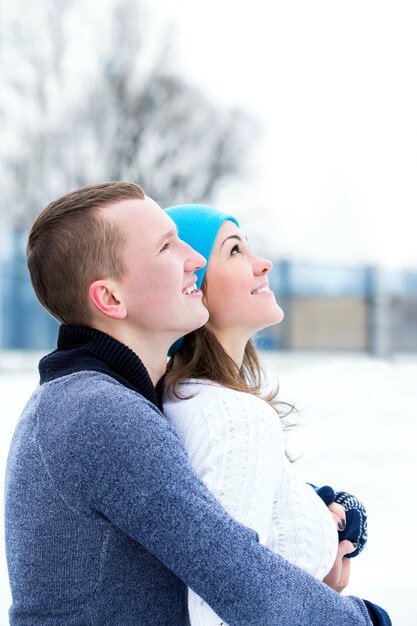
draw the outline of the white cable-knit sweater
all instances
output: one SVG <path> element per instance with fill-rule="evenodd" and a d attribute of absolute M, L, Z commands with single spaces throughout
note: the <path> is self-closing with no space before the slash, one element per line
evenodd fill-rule
<path fill-rule="evenodd" d="M 192 380 L 179 387 L 181 395 L 194 397 L 179 401 L 173 401 L 164 396 L 163 408 L 165 416 L 178 433 L 196 473 L 235 519 L 257 531 L 260 542 L 321 580 L 330 570 L 336 557 L 338 538 L 334 521 L 326 506 L 311 487 L 300 478 L 285 455 L 281 420 L 269 404 L 253 395 L 232 390 L 210 381 Z M 188 598 L 189 619 L 192 626 L 217 626 L 224 623 L 199 596 L 189 589 Z"/>

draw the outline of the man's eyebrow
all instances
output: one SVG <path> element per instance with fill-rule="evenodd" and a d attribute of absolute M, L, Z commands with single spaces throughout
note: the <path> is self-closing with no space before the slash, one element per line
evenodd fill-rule
<path fill-rule="evenodd" d="M 155 245 L 157 246 L 155 247 L 162 246 L 168 238 L 169 239 L 175 237 L 179 236 L 178 235 L 177 229 L 174 227 L 164 233 L 157 241 Z"/>

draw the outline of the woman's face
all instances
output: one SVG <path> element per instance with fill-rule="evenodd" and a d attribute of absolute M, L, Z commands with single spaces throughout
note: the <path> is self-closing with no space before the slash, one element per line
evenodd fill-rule
<path fill-rule="evenodd" d="M 206 325 L 216 333 L 224 334 L 229 332 L 233 334 L 240 333 L 248 338 L 258 331 L 269 326 L 280 322 L 284 316 L 282 309 L 278 306 L 274 295 L 268 286 L 268 274 L 272 267 L 272 262 L 257 255 L 251 250 L 245 237 L 239 228 L 231 221 L 225 221 L 219 230 L 212 251 L 205 276 L 205 293 L 202 300 L 209 311 L 209 321 Z"/>

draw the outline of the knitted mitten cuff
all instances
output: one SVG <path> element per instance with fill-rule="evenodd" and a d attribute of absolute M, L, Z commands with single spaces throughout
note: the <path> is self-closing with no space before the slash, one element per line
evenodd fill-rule
<path fill-rule="evenodd" d="M 366 600 L 363 600 L 365 604 L 368 611 L 370 617 L 374 626 L 392 626 L 392 622 L 387 612 L 379 606 L 372 603 Z"/>

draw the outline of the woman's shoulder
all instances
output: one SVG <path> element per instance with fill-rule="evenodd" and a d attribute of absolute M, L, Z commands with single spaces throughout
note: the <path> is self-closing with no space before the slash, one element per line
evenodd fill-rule
<path fill-rule="evenodd" d="M 210 380 L 193 378 L 182 381 L 177 387 L 175 395 L 168 393 L 166 389 L 163 394 L 163 405 L 165 409 L 168 407 L 174 410 L 180 406 L 184 409 L 186 405 L 190 406 L 205 405 L 209 402 L 222 397 L 230 395 L 234 391 L 220 384 Z"/>
<path fill-rule="evenodd" d="M 206 411 L 210 408 L 214 408 L 236 410 L 239 406 L 242 410 L 246 409 L 253 414 L 260 412 L 272 413 L 276 416 L 274 409 L 265 401 L 259 397 L 248 392 L 236 390 L 210 380 L 193 378 L 182 382 L 178 387 L 177 392 L 179 397 L 171 397 L 166 391 L 163 396 L 163 410 L 165 414 L 182 413 L 185 411 Z"/>
<path fill-rule="evenodd" d="M 238 391 L 212 381 L 197 379 L 189 379 L 180 385 L 178 392 L 184 399 L 170 399 L 167 393 L 163 401 L 163 412 L 168 422 L 175 430 L 188 451 L 193 451 L 200 459 L 201 450 L 205 450 L 212 460 L 213 456 L 223 457 L 224 454 L 232 454 L 237 447 L 240 455 L 252 457 L 260 445 L 263 456 L 268 446 L 274 446 L 273 458 L 278 455 L 282 445 L 282 426 L 274 409 L 265 401 L 251 393 Z"/>
<path fill-rule="evenodd" d="M 177 389 L 179 397 L 170 398 L 170 394 L 164 392 L 163 401 L 173 403 L 181 402 L 185 400 L 201 399 L 202 397 L 206 402 L 210 397 L 213 398 L 234 400 L 238 399 L 243 402 L 265 402 L 258 397 L 248 392 L 236 390 L 208 379 L 202 379 L 192 378 L 184 381 L 179 384 Z"/>
<path fill-rule="evenodd" d="M 195 431 L 198 424 L 199 429 L 203 428 L 206 423 L 206 412 L 217 414 L 220 419 L 220 412 L 215 410 L 221 401 L 223 395 L 228 389 L 211 381 L 196 379 L 188 379 L 178 385 L 176 391 L 177 395 L 170 394 L 165 390 L 162 397 L 162 410 L 164 415 L 167 420 L 176 430 L 182 439 L 188 437 L 190 431 Z"/>

